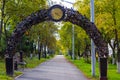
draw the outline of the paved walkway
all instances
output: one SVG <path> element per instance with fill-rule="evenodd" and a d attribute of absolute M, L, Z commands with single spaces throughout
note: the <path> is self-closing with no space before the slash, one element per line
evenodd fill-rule
<path fill-rule="evenodd" d="M 89 80 L 83 76 L 83 75 L 77 68 L 67 61 L 65 59 L 63 55 L 57 55 L 56 57 L 51 60 L 48 61 L 43 63 L 37 67 L 31 70 L 25 71 L 23 75 L 15 79 L 16 80 Z"/>

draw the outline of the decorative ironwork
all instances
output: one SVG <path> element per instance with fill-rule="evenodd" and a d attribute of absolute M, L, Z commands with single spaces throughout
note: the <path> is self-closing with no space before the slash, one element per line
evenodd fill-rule
<path fill-rule="evenodd" d="M 66 15 L 63 21 L 68 21 L 79 26 L 83 28 L 90 37 L 91 38 L 92 38 L 97 48 L 97 50 L 99 54 L 100 57 L 105 57 L 103 58 L 107 57 L 108 53 L 108 49 L 107 44 L 102 37 L 100 32 L 99 31 L 96 27 L 94 23 L 90 22 L 89 19 L 88 19 L 77 11 L 75 11 L 72 9 L 70 9 L 66 8 L 65 11 L 65 15 Z M 31 28 L 31 26 L 42 22 L 48 20 L 50 20 L 49 15 L 48 16 L 49 9 L 43 9 L 39 11 L 38 11 L 35 13 L 33 13 L 26 18 L 18 24 L 16 28 L 13 32 L 11 37 L 8 39 L 8 43 L 6 51 L 7 58 L 9 54 L 9 57 L 12 57 L 13 56 L 13 52 L 15 48 L 16 44 L 17 42 L 18 44 L 19 39 L 25 32 L 27 30 L 30 28 Z"/>
<path fill-rule="evenodd" d="M 108 50 L 107 43 L 106 43 L 101 35 L 101 34 L 97 28 L 94 23 L 90 22 L 90 20 L 77 11 L 71 10 L 73 9 L 67 9 L 66 7 L 66 15 L 67 15 L 65 19 L 64 20 L 64 21 L 68 21 L 79 26 L 85 30 L 86 32 L 90 37 L 91 38 L 92 38 L 97 48 L 97 51 L 99 55 L 99 57 L 103 58 L 107 58 L 108 54 Z"/>

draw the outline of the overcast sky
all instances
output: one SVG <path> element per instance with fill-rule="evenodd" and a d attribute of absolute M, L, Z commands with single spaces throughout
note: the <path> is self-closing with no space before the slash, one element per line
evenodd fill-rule
<path fill-rule="evenodd" d="M 61 4 L 64 6 L 70 8 L 72 7 L 72 4 L 65 2 L 64 2 L 60 0 L 50 0 L 48 1 L 52 1 L 56 3 L 57 4 L 63 3 Z M 73 3 L 76 1 L 74 0 L 63 0 L 66 1 Z"/>

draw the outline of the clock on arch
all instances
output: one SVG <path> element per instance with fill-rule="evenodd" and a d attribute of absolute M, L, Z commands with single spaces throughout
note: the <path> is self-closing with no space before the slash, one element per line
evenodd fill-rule
<path fill-rule="evenodd" d="M 65 16 L 65 11 L 64 7 L 63 7 L 59 5 L 55 5 L 51 7 L 50 8 L 48 13 L 51 20 L 57 22 L 63 20 Z"/>

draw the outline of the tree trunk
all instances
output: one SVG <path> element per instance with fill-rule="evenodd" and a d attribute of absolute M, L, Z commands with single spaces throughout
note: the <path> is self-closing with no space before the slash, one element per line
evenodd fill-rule
<path fill-rule="evenodd" d="M 1 17 L 0 30 L 0 37 L 1 37 L 3 25 L 4 21 L 3 21 L 5 16 L 4 15 L 5 4 L 5 0 L 2 0 L 2 4 L 1 13 Z"/>
<path fill-rule="evenodd" d="M 40 45 L 40 51 L 39 58 L 41 58 L 42 48 L 42 42 Z"/>
<path fill-rule="evenodd" d="M 0 48 L 2 44 L 1 45 L 2 33 L 2 32 L 4 20 L 5 14 L 4 16 L 5 4 L 5 0 L 0 1 L 2 2 L 1 14 L 1 18 L 0 22 L 1 20 L 0 25 Z"/>
<path fill-rule="evenodd" d="M 47 56 L 46 45 L 44 47 L 44 57 L 47 58 Z"/>
<path fill-rule="evenodd" d="M 69 49 L 69 54 L 72 60 L 72 51 L 73 50 Z"/>
<path fill-rule="evenodd" d="M 116 63 L 115 53 L 115 49 L 112 49 L 113 52 L 112 57 L 112 64 L 115 65 Z"/>
<path fill-rule="evenodd" d="M 40 44 L 38 47 L 38 58 L 40 61 L 41 56 L 40 58 L 40 47 L 39 49 Z"/>
<path fill-rule="evenodd" d="M 117 70 L 119 74 L 120 72 L 120 51 L 118 39 L 118 32 L 116 28 L 115 30 L 115 36 L 117 48 Z"/>
<path fill-rule="evenodd" d="M 117 61 L 117 72 L 120 73 L 120 49 L 119 47 L 117 54 L 117 58 L 118 56 Z"/>
<path fill-rule="evenodd" d="M 6 46 L 7 44 L 8 39 L 6 27 L 8 21 L 10 17 L 8 18 L 7 18 L 6 22 L 4 24 L 4 30 L 6 41 L 5 39 L 6 42 Z"/>
<path fill-rule="evenodd" d="M 38 36 L 38 58 L 40 61 L 41 56 L 40 52 L 41 53 L 40 49 L 41 49 L 40 45 L 41 47 L 40 42 L 40 40 Z"/>
<path fill-rule="evenodd" d="M 77 50 L 78 55 L 78 59 L 80 59 L 81 56 L 80 51 L 80 41 L 78 41 Z"/>
<path fill-rule="evenodd" d="M 112 50 L 112 64 L 116 64 L 116 58 L 115 53 L 116 43 L 115 45 L 116 40 L 115 38 L 115 40 L 111 41 L 113 40 L 108 40 L 108 42 Z"/>
<path fill-rule="evenodd" d="M 117 62 L 117 72 L 120 73 L 120 62 Z"/>
<path fill-rule="evenodd" d="M 78 46 L 78 59 L 80 59 L 80 50 Z"/>

